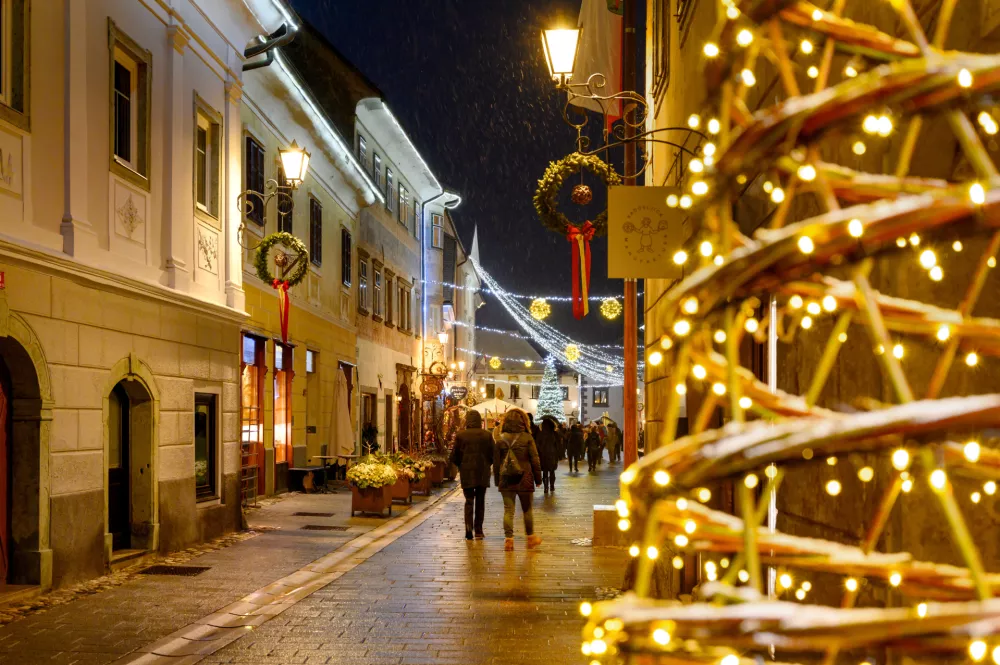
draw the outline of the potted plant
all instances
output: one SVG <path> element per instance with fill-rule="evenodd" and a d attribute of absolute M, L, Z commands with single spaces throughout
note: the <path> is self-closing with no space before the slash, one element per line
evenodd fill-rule
<path fill-rule="evenodd" d="M 411 484 L 411 489 L 413 493 L 418 493 L 424 495 L 429 496 L 431 492 L 431 469 L 435 466 L 434 462 L 424 457 L 413 459 L 412 466 L 415 473 L 414 481 Z"/>
<path fill-rule="evenodd" d="M 368 423 L 363 426 L 361 431 L 362 447 L 361 456 L 367 456 L 376 454 L 379 450 L 378 438 L 378 428 L 372 423 Z"/>
<path fill-rule="evenodd" d="M 415 460 L 404 453 L 396 453 L 385 458 L 384 462 L 392 465 L 397 474 L 397 480 L 390 490 L 392 500 L 400 500 L 408 504 L 412 503 L 412 493 L 415 483 L 418 479 L 418 475 L 422 477 L 425 475 L 422 471 L 418 471 L 415 466 Z"/>
<path fill-rule="evenodd" d="M 397 481 L 397 474 L 391 465 L 380 462 L 370 457 L 351 467 L 347 473 L 347 479 L 350 484 L 352 492 L 351 517 L 357 512 L 382 514 L 387 507 L 391 517 L 391 486 Z"/>
<path fill-rule="evenodd" d="M 448 463 L 448 456 L 442 453 L 435 452 L 428 455 L 427 458 L 435 465 L 429 469 L 429 474 L 431 478 L 431 483 L 436 486 L 443 484 Z"/>

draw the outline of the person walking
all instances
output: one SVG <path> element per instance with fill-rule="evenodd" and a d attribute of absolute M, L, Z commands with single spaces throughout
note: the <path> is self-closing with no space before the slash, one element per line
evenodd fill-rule
<path fill-rule="evenodd" d="M 550 490 L 554 492 L 555 471 L 558 465 L 559 457 L 559 438 L 554 421 L 550 418 L 544 418 L 541 423 L 540 432 L 536 442 L 542 473 L 544 491 L 547 495 Z"/>
<path fill-rule="evenodd" d="M 611 461 L 618 463 L 621 459 L 622 441 L 622 432 L 614 422 L 609 425 L 609 432 Z"/>
<path fill-rule="evenodd" d="M 592 472 L 596 471 L 599 457 L 601 455 L 602 443 L 596 425 L 591 425 L 586 440 L 586 447 L 588 466 L 588 471 Z"/>
<path fill-rule="evenodd" d="M 490 472 L 493 461 L 493 442 L 490 433 L 482 428 L 482 417 L 480 413 L 471 410 L 466 414 L 465 429 L 457 434 L 450 458 L 450 463 L 458 467 L 460 472 L 460 480 L 465 498 L 465 527 L 467 540 L 484 538 L 483 527 L 485 511 L 485 496 L 490 483 Z"/>
<path fill-rule="evenodd" d="M 511 409 L 505 413 L 501 425 L 493 430 L 494 451 L 493 474 L 504 503 L 504 515 L 505 551 L 514 551 L 514 526 L 515 502 L 519 501 L 521 505 L 528 548 L 532 549 L 541 543 L 541 538 L 534 534 L 532 504 L 534 489 L 542 480 L 539 456 L 535 443 L 530 433 L 530 420 L 522 409 Z"/>
<path fill-rule="evenodd" d="M 570 429 L 567 450 L 569 462 L 569 469 L 571 473 L 578 473 L 579 469 L 579 461 L 583 458 L 585 445 L 584 440 L 584 432 L 581 423 L 574 423 Z"/>

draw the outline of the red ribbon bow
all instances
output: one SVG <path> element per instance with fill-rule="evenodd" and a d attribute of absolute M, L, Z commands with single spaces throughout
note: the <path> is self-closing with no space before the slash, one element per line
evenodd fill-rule
<path fill-rule="evenodd" d="M 568 224 L 566 239 L 576 246 L 571 248 L 572 268 L 572 283 L 573 313 L 575 318 L 580 319 L 589 313 L 588 297 L 591 265 L 590 241 L 593 237 L 595 229 L 591 221 L 587 221 L 579 228 Z M 583 270 L 581 274 L 581 263 L 583 263 Z"/>
<path fill-rule="evenodd" d="M 289 282 L 275 278 L 272 282 L 272 287 L 278 291 L 279 303 L 279 315 L 281 334 L 283 343 L 287 343 L 288 333 L 289 308 L 288 294 Z"/>

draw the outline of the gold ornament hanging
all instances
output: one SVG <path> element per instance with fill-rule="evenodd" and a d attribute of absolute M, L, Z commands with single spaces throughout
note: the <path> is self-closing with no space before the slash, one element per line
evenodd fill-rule
<path fill-rule="evenodd" d="M 534 362 L 530 360 L 526 360 L 524 361 L 524 365 L 527 369 L 528 368 L 532 367 L 533 363 Z"/>
<path fill-rule="evenodd" d="M 579 347 L 575 344 L 568 344 L 565 349 L 565 355 L 566 359 L 570 362 L 575 362 L 579 360 L 580 356 L 580 352 Z"/>
<path fill-rule="evenodd" d="M 502 360 L 498 357 L 492 357 L 489 362 L 490 367 L 495 370 L 501 369 L 502 364 Z"/>
<path fill-rule="evenodd" d="M 603 300 L 600 309 L 602 314 L 606 319 L 613 320 L 617 318 L 622 313 L 622 304 L 615 298 L 610 297 Z"/>
<path fill-rule="evenodd" d="M 545 299 L 541 298 L 535 298 L 530 305 L 529 311 L 533 318 L 541 321 L 548 317 L 551 312 L 551 307 Z"/>

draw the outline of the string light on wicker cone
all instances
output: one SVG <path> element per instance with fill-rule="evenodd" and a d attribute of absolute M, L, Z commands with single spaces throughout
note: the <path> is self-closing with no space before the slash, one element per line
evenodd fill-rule
<path fill-rule="evenodd" d="M 984 493 L 990 496 L 995 495 L 997 490 L 997 485 L 995 481 L 988 481 L 984 484 L 983 489 Z"/>
<path fill-rule="evenodd" d="M 615 298 L 606 298 L 602 303 L 600 309 L 602 315 L 609 320 L 614 320 L 622 313 L 622 304 Z"/>
<path fill-rule="evenodd" d="M 840 482 L 836 480 L 831 480 L 826 483 L 825 489 L 828 494 L 832 496 L 836 496 L 840 494 L 842 490 L 842 486 Z"/>
<path fill-rule="evenodd" d="M 845 587 L 848 591 L 853 593 L 857 591 L 859 587 L 859 583 L 857 579 L 853 578 L 847 578 L 845 581 Z"/>
<path fill-rule="evenodd" d="M 902 582 L 902 575 L 897 571 L 893 571 L 890 575 L 888 579 L 890 585 L 894 587 L 898 587 Z"/>
<path fill-rule="evenodd" d="M 974 441 L 968 441 L 963 448 L 963 454 L 966 460 L 972 463 L 978 462 L 981 452 L 981 447 L 979 443 L 973 440 Z"/>
<path fill-rule="evenodd" d="M 750 30 L 746 29 L 741 29 L 737 35 L 736 40 L 739 45 L 743 47 L 749 46 L 753 41 L 753 34 Z"/>
<path fill-rule="evenodd" d="M 957 76 L 957 81 L 960 87 L 964 88 L 968 88 L 972 86 L 973 82 L 973 76 L 971 72 L 966 68 L 962 68 L 959 72 Z"/>
<path fill-rule="evenodd" d="M 965 357 L 965 364 L 970 367 L 975 367 L 978 363 L 979 360 L 977 352 L 969 352 Z"/>
<path fill-rule="evenodd" d="M 901 448 L 894 451 L 891 457 L 892 466 L 897 470 L 902 471 L 908 468 L 910 461 L 910 456 L 907 450 Z"/>
<path fill-rule="evenodd" d="M 981 127 L 983 128 L 984 132 L 991 136 L 996 134 L 1000 128 L 991 114 L 986 111 L 982 111 L 977 115 L 977 120 Z"/>
<path fill-rule="evenodd" d="M 688 259 L 688 254 L 683 250 L 679 250 L 674 254 L 672 258 L 673 262 L 677 265 L 683 265 Z"/>
<path fill-rule="evenodd" d="M 814 65 L 807 68 L 807 76 L 811 79 L 818 78 L 819 72 L 819 68 Z"/>
<path fill-rule="evenodd" d="M 688 119 L 687 123 L 689 128 L 694 129 L 698 129 L 700 125 L 700 117 L 696 114 L 691 114 Z"/>
<path fill-rule="evenodd" d="M 783 189 L 779 187 L 774 187 L 770 193 L 770 197 L 773 202 L 778 204 L 782 203 L 785 199 L 785 193 Z"/>
<path fill-rule="evenodd" d="M 679 204 L 682 209 L 687 209 L 691 208 L 693 204 L 693 200 L 690 195 L 684 194 L 679 198 Z"/>
<path fill-rule="evenodd" d="M 810 301 L 806 306 L 806 310 L 809 314 L 813 316 L 817 316 L 821 314 L 822 310 L 820 303 L 814 301 Z"/>
<path fill-rule="evenodd" d="M 529 312 L 534 319 L 541 321 L 548 317 L 551 312 L 551 307 L 545 299 L 539 298 L 532 301 L 529 307 Z"/>
<path fill-rule="evenodd" d="M 649 354 L 647 358 L 647 362 L 652 366 L 657 366 L 661 363 L 663 359 L 663 355 L 660 351 L 654 350 Z"/>
<path fill-rule="evenodd" d="M 720 50 L 717 44 L 710 42 L 704 45 L 703 49 L 703 53 L 706 57 L 710 58 L 714 58 L 718 56 L 720 52 Z"/>
<path fill-rule="evenodd" d="M 930 473 L 929 480 L 930 484 L 933 490 L 937 492 L 943 492 L 947 486 L 947 475 L 943 469 L 936 469 Z"/>
<path fill-rule="evenodd" d="M 979 640 L 975 640 L 969 644 L 968 651 L 970 658 L 975 662 L 982 662 L 985 658 L 988 651 L 988 647 L 985 641 Z"/>
<path fill-rule="evenodd" d="M 969 195 L 970 199 L 974 204 L 981 205 L 985 203 L 985 190 L 982 184 L 977 182 L 972 184 L 969 189 Z"/>

